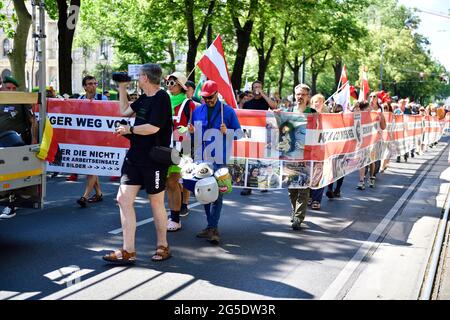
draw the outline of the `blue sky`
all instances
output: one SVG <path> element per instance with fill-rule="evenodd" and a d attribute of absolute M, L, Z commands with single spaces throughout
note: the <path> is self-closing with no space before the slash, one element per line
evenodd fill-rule
<path fill-rule="evenodd" d="M 431 43 L 430 47 L 433 58 L 434 57 L 444 65 L 450 73 L 450 19 L 448 19 L 433 15 L 421 12 L 416 12 L 416 15 L 420 17 L 421 23 L 418 32 L 428 38 Z M 450 0 L 399 0 L 398 3 L 411 8 L 416 8 L 427 11 L 431 11 L 436 13 L 440 13 L 448 16 L 450 7 Z"/>

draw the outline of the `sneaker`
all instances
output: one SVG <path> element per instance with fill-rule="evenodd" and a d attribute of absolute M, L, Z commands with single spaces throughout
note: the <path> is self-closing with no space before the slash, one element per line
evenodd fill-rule
<path fill-rule="evenodd" d="M 334 194 L 333 191 L 329 190 L 326 192 L 326 196 L 330 199 L 334 198 Z"/>
<path fill-rule="evenodd" d="M 361 190 L 365 190 L 365 185 L 364 181 L 360 181 L 357 186 L 357 189 Z"/>
<path fill-rule="evenodd" d="M 16 215 L 17 208 L 15 207 L 10 207 L 8 206 L 3 209 L 2 214 L 0 214 L 0 219 L 7 219 L 15 217 Z"/>
<path fill-rule="evenodd" d="M 182 208 L 180 211 L 180 217 L 184 217 L 188 215 L 189 215 L 190 211 L 189 208 L 185 207 L 187 208 Z"/>
<path fill-rule="evenodd" d="M 217 228 L 213 228 L 211 234 L 211 235 L 208 240 L 211 243 L 216 245 L 219 244 L 220 240 L 220 238 L 219 233 Z"/>
<path fill-rule="evenodd" d="M 245 189 L 243 190 L 242 190 L 240 194 L 243 196 L 246 196 L 251 194 L 252 192 L 252 190 L 250 189 Z"/>
<path fill-rule="evenodd" d="M 207 228 L 203 230 L 196 235 L 197 238 L 210 238 L 212 235 L 212 228 Z"/>
<path fill-rule="evenodd" d="M 369 186 L 370 188 L 374 188 L 375 186 L 375 177 L 371 177 L 369 180 Z"/>
<path fill-rule="evenodd" d="M 76 182 L 78 180 L 78 176 L 77 174 L 74 174 L 70 175 L 70 176 L 66 178 L 66 181 Z"/>

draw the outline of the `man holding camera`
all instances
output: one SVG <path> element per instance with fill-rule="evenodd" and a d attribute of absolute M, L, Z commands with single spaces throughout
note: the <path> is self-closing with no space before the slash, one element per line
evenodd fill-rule
<path fill-rule="evenodd" d="M 263 83 L 258 80 L 252 83 L 252 87 L 253 97 L 249 100 L 244 103 L 242 109 L 262 110 L 267 111 L 270 109 L 277 109 L 277 103 L 266 95 L 263 91 Z M 241 195 L 246 196 L 251 194 L 252 190 L 247 188 L 245 188 L 241 191 Z M 261 191 L 263 192 L 267 192 L 267 188 Z"/>
<path fill-rule="evenodd" d="M 136 114 L 134 125 L 122 124 L 116 128 L 116 135 L 129 137 L 130 141 L 130 148 L 127 153 L 122 168 L 122 174 L 117 199 L 119 205 L 123 234 L 123 248 L 104 256 L 103 259 L 111 263 L 120 264 L 134 264 L 136 260 L 135 240 L 136 226 L 136 216 L 134 206 L 135 199 L 140 189 L 145 189 L 149 198 L 156 228 L 157 246 L 155 254 L 150 258 L 154 261 L 162 261 L 172 257 L 167 240 L 167 218 L 164 201 L 164 194 L 168 165 L 158 164 L 151 156 L 152 149 L 157 146 L 169 147 L 172 134 L 172 113 L 169 95 L 160 88 L 160 84 L 162 73 L 161 67 L 156 64 L 148 63 L 141 67 L 139 77 L 139 86 L 144 92 L 138 99 L 130 105 L 127 99 L 127 86 L 129 82 L 119 82 L 120 109 L 123 116 L 130 116 Z"/>

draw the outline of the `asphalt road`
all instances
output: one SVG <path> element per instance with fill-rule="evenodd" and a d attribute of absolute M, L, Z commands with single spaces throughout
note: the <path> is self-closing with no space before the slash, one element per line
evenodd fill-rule
<path fill-rule="evenodd" d="M 437 206 L 432 200 L 440 185 L 427 187 L 430 194 L 417 200 L 420 187 L 429 174 L 439 174 L 448 168 L 448 138 L 443 138 L 437 147 L 404 163 L 392 163 L 389 169 L 378 177 L 376 189 L 356 190 L 358 179 L 355 172 L 345 178 L 341 198 L 330 201 L 324 196 L 321 211 L 308 210 L 303 230 L 293 231 L 290 227 L 290 207 L 287 191 L 255 192 L 249 197 L 241 197 L 238 189 L 226 196 L 220 224 L 222 243 L 216 247 L 194 235 L 205 227 L 205 218 L 202 206 L 192 207 L 190 215 L 182 219 L 182 230 L 168 235 L 174 258 L 161 263 L 152 262 L 150 258 L 154 251 L 155 235 L 150 209 L 144 193 L 137 201 L 137 221 L 147 221 L 138 227 L 136 240 L 138 261 L 135 267 L 110 267 L 100 257 L 110 250 L 120 248 L 121 242 L 119 211 L 114 199 L 118 184 L 101 178 L 105 196 L 103 202 L 81 209 L 74 203 L 84 189 L 84 177 L 78 182 L 66 182 L 64 176 L 48 180 L 48 192 L 45 210 L 22 209 L 14 219 L 0 221 L 0 299 L 204 299 L 208 300 L 225 299 L 241 300 L 250 299 L 340 299 L 345 297 L 354 299 L 365 298 L 353 289 L 365 276 L 365 271 L 381 262 L 382 257 L 376 256 L 377 246 L 367 245 L 382 242 L 392 247 L 411 247 L 409 236 L 415 225 L 410 220 L 402 222 L 397 216 L 409 206 Z M 386 217 L 397 219 L 402 229 L 402 237 L 386 236 L 392 225 Z M 433 223 L 423 227 L 425 235 L 434 233 L 436 213 L 425 210 L 423 215 L 429 215 Z M 378 228 L 383 224 L 388 225 L 387 232 Z M 381 230 L 380 238 L 374 236 L 374 230 Z M 408 191 L 408 197 L 401 198 Z M 191 205 L 196 202 L 192 196 Z"/>

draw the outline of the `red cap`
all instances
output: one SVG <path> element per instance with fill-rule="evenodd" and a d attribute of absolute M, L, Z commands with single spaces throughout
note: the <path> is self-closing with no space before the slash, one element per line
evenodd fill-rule
<path fill-rule="evenodd" d="M 216 82 L 212 80 L 208 80 L 203 84 L 202 89 L 200 95 L 204 97 L 208 97 L 211 96 L 218 91 L 218 87 Z"/>

